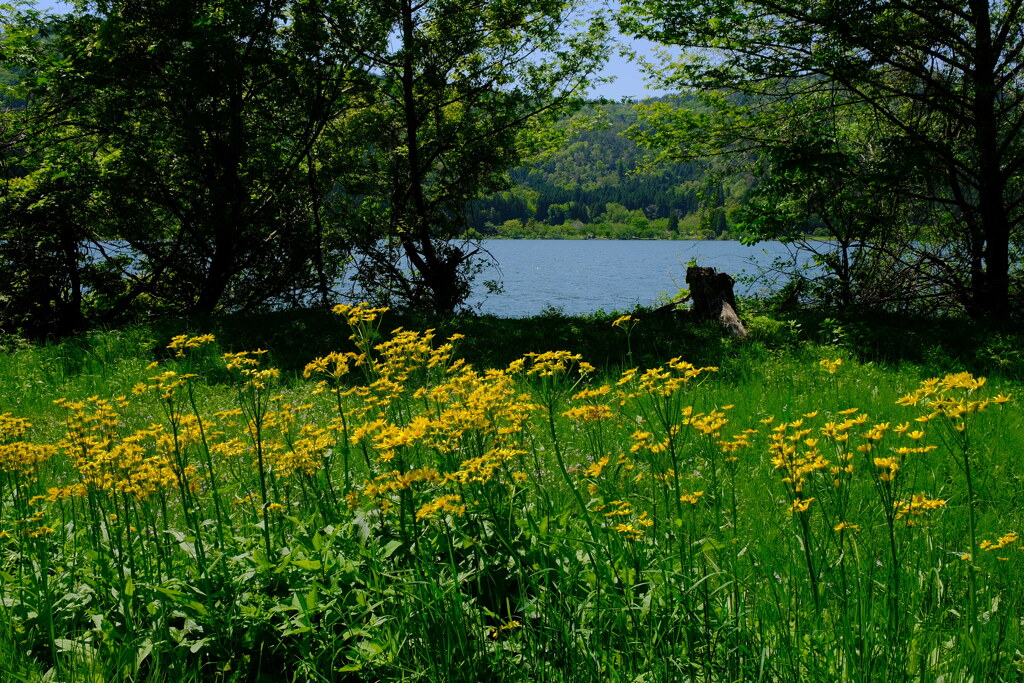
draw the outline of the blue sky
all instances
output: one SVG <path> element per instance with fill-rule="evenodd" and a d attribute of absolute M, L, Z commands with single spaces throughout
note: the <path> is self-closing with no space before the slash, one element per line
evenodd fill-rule
<path fill-rule="evenodd" d="M 665 92 L 647 88 L 640 66 L 616 49 L 606 66 L 603 75 L 614 77 L 614 82 L 597 86 L 593 93 L 595 97 L 602 97 L 613 100 L 620 100 L 624 98 L 636 99 L 663 94 Z M 613 31 L 613 39 L 618 41 L 619 45 L 647 60 L 657 62 L 653 57 L 657 45 L 651 41 L 628 38 L 617 31 Z M 583 0 L 583 9 L 612 16 L 620 9 L 621 0 Z"/>
<path fill-rule="evenodd" d="M 598 86 L 594 91 L 594 96 L 615 100 L 620 100 L 624 98 L 640 99 L 664 93 L 647 88 L 639 65 L 620 55 L 616 52 L 605 67 L 603 75 L 616 77 L 614 82 Z M 654 44 L 647 41 L 629 40 L 620 36 L 619 39 L 623 41 L 634 51 L 641 55 L 646 56 L 653 54 Z"/>
<path fill-rule="evenodd" d="M 601 97 L 613 100 L 620 100 L 624 98 L 641 99 L 647 96 L 663 94 L 657 91 L 646 89 L 640 67 L 615 51 L 605 68 L 603 75 L 615 77 L 613 82 L 597 86 L 592 93 L 592 97 Z M 619 40 L 641 55 L 652 54 L 653 44 L 646 41 L 633 41 L 618 35 Z M 38 8 L 53 11 L 65 11 L 71 8 L 69 4 L 58 0 L 37 0 L 36 4 Z"/>

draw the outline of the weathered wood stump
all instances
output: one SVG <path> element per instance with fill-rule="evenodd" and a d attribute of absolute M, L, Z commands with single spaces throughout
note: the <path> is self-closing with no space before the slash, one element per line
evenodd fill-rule
<path fill-rule="evenodd" d="M 714 268 L 692 266 L 687 269 L 686 281 L 689 287 L 695 315 L 700 318 L 718 320 L 729 334 L 735 337 L 744 337 L 748 334 L 738 316 L 733 292 L 734 280 L 726 273 L 717 273 Z"/>

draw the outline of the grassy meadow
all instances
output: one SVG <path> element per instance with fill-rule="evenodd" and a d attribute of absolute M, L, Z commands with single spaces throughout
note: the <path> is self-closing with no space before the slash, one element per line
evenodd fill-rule
<path fill-rule="evenodd" d="M 569 318 L 554 313 L 521 322 L 472 317 L 429 324 L 361 306 L 342 306 L 329 318 L 287 314 L 210 323 L 189 321 L 95 333 L 49 345 L 8 344 L 0 362 L 0 670 L 8 681 L 1020 681 L 1024 676 L 1022 628 L 1024 417 L 1019 401 L 1024 370 L 1020 336 L 948 323 L 888 320 L 877 324 L 751 316 L 747 341 L 723 340 L 715 327 L 652 311 Z"/>

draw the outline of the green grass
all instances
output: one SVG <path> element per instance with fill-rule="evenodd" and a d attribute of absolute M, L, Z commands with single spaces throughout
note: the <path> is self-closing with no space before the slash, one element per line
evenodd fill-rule
<path fill-rule="evenodd" d="M 613 326 L 617 314 L 508 321 L 493 318 L 353 320 L 353 340 L 343 318 L 312 313 L 191 321 L 104 332 L 0 355 L 1 444 L 0 671 L 6 681 L 544 680 L 553 681 L 1020 680 L 1024 667 L 1017 579 L 1024 567 L 1024 542 L 1008 535 L 1021 529 L 1022 440 L 1020 339 L 1008 331 L 959 328 L 956 322 L 749 316 L 750 339 L 736 342 L 684 316 L 640 311 Z M 983 387 L 953 377 L 942 395 L 971 402 L 1014 393 L 1014 399 L 959 418 L 952 402 L 926 423 L 914 420 L 930 410 L 896 403 L 930 377 L 966 370 L 990 375 Z M 167 346 L 174 334 L 212 332 L 217 343 L 199 340 L 179 357 Z M 352 355 L 331 357 L 303 378 L 306 362 L 336 350 Z M 268 354 L 221 357 L 261 346 Z"/>

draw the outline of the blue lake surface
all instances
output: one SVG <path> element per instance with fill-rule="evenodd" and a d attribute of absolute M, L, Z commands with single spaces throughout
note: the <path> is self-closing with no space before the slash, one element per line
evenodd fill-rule
<path fill-rule="evenodd" d="M 626 311 L 638 305 L 654 304 L 686 287 L 685 278 L 687 263 L 694 261 L 698 265 L 729 273 L 737 282 L 735 291 L 739 296 L 777 287 L 776 277 L 766 271 L 778 259 L 805 264 L 811 255 L 776 241 L 747 246 L 733 241 L 584 240 L 484 240 L 482 244 L 498 265 L 486 269 L 478 277 L 469 304 L 481 313 L 505 317 L 524 317 L 539 314 L 546 308 L 553 307 L 571 315 L 613 310 Z M 499 294 L 486 294 L 484 280 L 498 280 L 505 290 Z M 741 280 L 740 276 L 751 277 L 752 281 Z"/>

